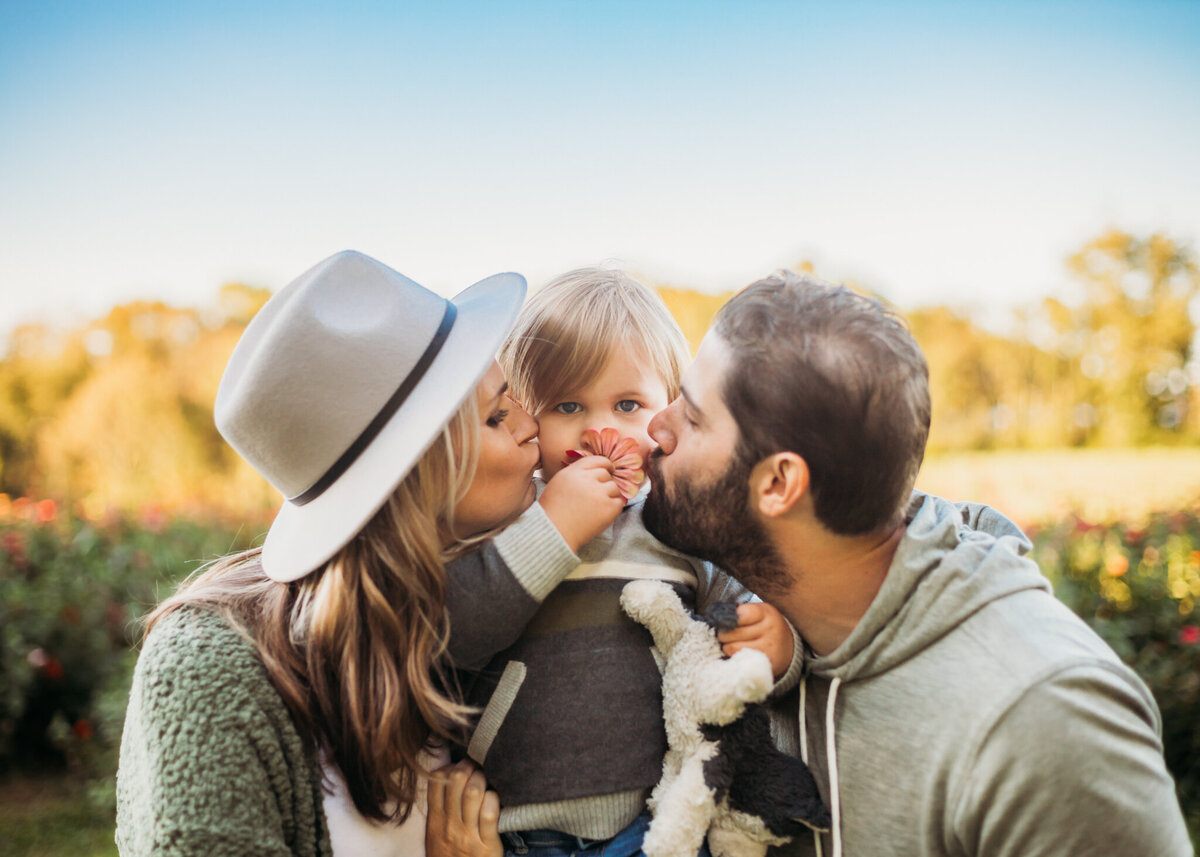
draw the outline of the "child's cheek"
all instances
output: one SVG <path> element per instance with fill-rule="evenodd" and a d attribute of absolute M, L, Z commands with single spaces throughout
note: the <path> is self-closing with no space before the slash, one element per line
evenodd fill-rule
<path fill-rule="evenodd" d="M 548 480 L 561 469 L 568 449 L 577 449 L 579 445 L 578 438 L 574 438 L 571 432 L 565 429 L 557 415 L 539 418 L 539 444 L 541 452 L 543 478 Z"/>
<path fill-rule="evenodd" d="M 548 450 L 543 449 L 541 469 L 543 480 L 548 481 L 557 473 L 562 469 L 562 462 L 560 457 L 556 457 L 550 454 Z"/>
<path fill-rule="evenodd" d="M 638 445 L 638 451 L 642 458 L 644 466 L 648 459 L 650 452 L 654 445 L 645 429 L 641 429 L 628 435 L 636 441 Z"/>

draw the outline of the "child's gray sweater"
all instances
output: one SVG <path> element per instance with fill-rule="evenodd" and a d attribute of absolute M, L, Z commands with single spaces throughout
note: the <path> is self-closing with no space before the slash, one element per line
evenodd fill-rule
<path fill-rule="evenodd" d="M 649 791 L 661 776 L 666 743 L 662 717 L 661 677 L 648 631 L 625 615 L 619 604 L 620 591 L 630 579 L 651 578 L 672 582 L 687 602 L 701 610 L 717 600 L 744 601 L 754 598 L 744 587 L 711 565 L 668 548 L 648 533 L 642 523 L 642 495 L 631 501 L 611 528 L 574 556 L 537 504 L 490 544 L 448 565 L 451 632 L 450 653 L 460 670 L 467 701 L 483 709 L 467 749 L 501 797 L 501 831 L 548 828 L 587 838 L 608 839 L 632 822 L 644 808 Z M 797 683 L 801 661 L 797 644 L 792 666 L 776 688 L 780 693 Z"/>

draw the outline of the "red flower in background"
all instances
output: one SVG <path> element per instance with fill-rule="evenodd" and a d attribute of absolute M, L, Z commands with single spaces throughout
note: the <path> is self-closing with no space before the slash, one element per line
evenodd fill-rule
<path fill-rule="evenodd" d="M 1185 625 L 1180 628 L 1178 639 L 1180 644 L 1187 645 L 1195 645 L 1200 642 L 1200 626 L 1194 625 Z"/>
<path fill-rule="evenodd" d="M 29 568 L 29 561 L 26 555 L 26 542 L 18 531 L 6 531 L 0 539 L 0 546 L 9 557 L 10 562 L 16 569 L 25 570 Z"/>
<path fill-rule="evenodd" d="M 51 499 L 45 499 L 37 502 L 34 506 L 34 518 L 38 523 L 43 524 L 52 522 L 57 517 L 57 506 L 55 501 Z"/>
<path fill-rule="evenodd" d="M 27 654 L 27 661 L 32 667 L 51 680 L 57 681 L 63 677 L 64 671 L 61 661 L 50 655 L 40 648 L 36 648 Z"/>
<path fill-rule="evenodd" d="M 1145 539 L 1147 535 L 1147 531 L 1145 529 L 1135 528 L 1128 528 L 1125 533 L 1125 537 L 1127 541 L 1134 545 L 1137 545 Z"/>
<path fill-rule="evenodd" d="M 85 718 L 81 718 L 74 723 L 72 727 L 72 731 L 79 740 L 86 741 L 90 739 L 94 734 L 94 729 L 89 720 Z"/>
<path fill-rule="evenodd" d="M 3 534 L 1 542 L 4 551 L 16 558 L 23 558 L 25 550 L 25 543 L 20 533 L 16 531 L 8 531 Z"/>
<path fill-rule="evenodd" d="M 167 522 L 167 516 L 163 508 L 156 504 L 148 506 L 142 508 L 140 515 L 141 523 L 144 527 L 152 532 L 158 532 L 162 530 Z"/>
<path fill-rule="evenodd" d="M 60 681 L 66 673 L 60 660 L 52 656 L 47 659 L 45 664 L 41 669 L 42 674 L 53 681 Z"/>
<path fill-rule="evenodd" d="M 623 497 L 630 498 L 636 494 L 645 477 L 643 469 L 643 458 L 639 453 L 636 441 L 630 438 L 622 438 L 616 429 L 609 427 L 598 432 L 592 428 L 585 431 L 582 437 L 581 444 L 583 451 L 569 450 L 566 453 L 568 461 L 563 462 L 564 466 L 588 454 L 601 455 L 609 458 L 614 464 L 614 479 Z"/>

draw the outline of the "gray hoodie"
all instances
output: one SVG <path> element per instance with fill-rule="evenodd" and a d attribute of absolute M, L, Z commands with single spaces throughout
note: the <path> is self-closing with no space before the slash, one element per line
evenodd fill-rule
<path fill-rule="evenodd" d="M 1022 855 L 1189 855 L 1193 853 L 1162 751 L 1158 708 L 1147 688 L 1084 623 L 1056 599 L 1036 564 L 1024 556 L 1031 546 L 1015 525 L 993 510 L 914 493 L 909 524 L 878 595 L 849 637 L 831 654 L 810 660 L 806 681 L 780 706 L 789 706 L 780 742 L 806 759 L 834 816 L 833 829 L 817 843 L 808 837 L 786 848 L 788 854 L 863 855 Z M 798 705 L 805 711 L 803 735 L 796 734 Z"/>

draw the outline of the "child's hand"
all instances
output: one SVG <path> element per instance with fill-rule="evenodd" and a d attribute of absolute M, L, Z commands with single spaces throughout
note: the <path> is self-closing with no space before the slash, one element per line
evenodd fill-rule
<path fill-rule="evenodd" d="M 722 644 L 723 653 L 730 656 L 743 648 L 757 649 L 767 655 L 771 665 L 774 678 L 778 681 L 787 671 L 793 658 L 794 642 L 792 632 L 778 609 L 762 601 L 738 604 L 738 625 L 734 630 L 718 632 L 718 639 Z"/>
<path fill-rule="evenodd" d="M 625 505 L 625 499 L 613 477 L 613 464 L 606 456 L 592 455 L 580 459 L 559 471 L 549 480 L 539 500 L 548 517 L 571 548 L 575 552 L 601 533 L 614 521 Z"/>

